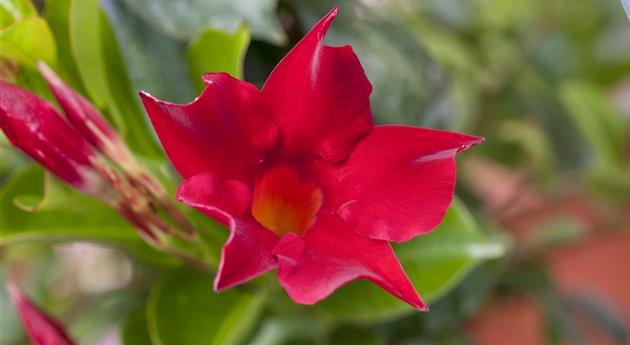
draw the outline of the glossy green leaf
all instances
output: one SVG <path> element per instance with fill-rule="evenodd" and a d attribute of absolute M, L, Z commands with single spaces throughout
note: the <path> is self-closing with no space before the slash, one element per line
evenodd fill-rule
<path fill-rule="evenodd" d="M 30 0 L 0 0 L 0 28 L 4 28 L 14 23 L 19 22 L 27 18 L 37 16 L 37 12 L 35 8 Z"/>
<path fill-rule="evenodd" d="M 209 273 L 183 269 L 166 274 L 152 289 L 147 304 L 147 319 L 150 337 L 154 345 L 228 345 L 240 343 L 248 333 L 260 314 L 266 294 L 264 290 L 253 293 L 239 289 L 232 289 L 218 294 L 212 291 L 212 277 Z"/>
<path fill-rule="evenodd" d="M 133 227 L 115 211 L 100 201 L 76 192 L 50 176 L 44 177 L 43 171 L 38 168 L 31 168 L 17 174 L 4 185 L 0 193 L 1 227 L 0 237 L 3 245 L 31 241 L 42 241 L 57 242 L 82 240 L 105 243 L 120 247 L 147 261 L 164 264 L 173 263 L 174 259 L 151 248 L 144 242 Z"/>
<path fill-rule="evenodd" d="M 131 313 L 123 325 L 121 336 L 123 345 L 151 345 L 152 343 L 148 331 L 148 327 L 145 307 L 142 307 Z"/>
<path fill-rule="evenodd" d="M 35 68 L 36 62 L 41 59 L 50 65 L 56 65 L 56 47 L 54 38 L 46 21 L 40 17 L 30 17 L 18 22 L 16 22 L 0 31 L 0 56 L 14 60 L 18 63 L 31 68 Z"/>
<path fill-rule="evenodd" d="M 405 270 L 421 295 L 429 304 L 449 291 L 473 268 L 483 260 L 502 256 L 506 250 L 504 242 L 481 231 L 475 221 L 461 202 L 455 201 L 447 213 L 442 224 L 430 234 L 420 236 L 408 242 L 395 245 L 396 252 Z M 326 299 L 314 307 L 318 312 L 335 319 L 353 322 L 366 322 L 381 321 L 412 313 L 413 309 L 368 281 L 356 281 L 343 287 Z"/>
<path fill-rule="evenodd" d="M 249 30 L 246 26 L 242 26 L 239 30 L 232 34 L 222 31 L 214 29 L 208 29 L 193 40 L 188 47 L 187 55 L 190 68 L 191 78 L 196 81 L 196 85 L 199 90 L 203 89 L 203 84 L 201 80 L 201 75 L 206 72 L 226 72 L 235 77 L 241 79 L 243 78 L 243 66 L 245 54 L 250 40 Z"/>
<path fill-rule="evenodd" d="M 251 29 L 254 37 L 266 40 L 272 43 L 281 44 L 285 42 L 286 37 L 275 14 L 277 0 L 217 0 L 213 1 L 199 0 L 190 0 L 185 3 L 168 0 L 124 0 L 125 4 L 139 16 L 152 26 L 173 37 L 183 40 L 187 40 L 198 35 L 208 27 L 231 31 L 235 31 L 241 23 L 247 23 Z"/>
<path fill-rule="evenodd" d="M 111 121 L 122 134 L 128 145 L 136 152 L 149 157 L 163 157 L 162 151 L 158 148 L 148 124 L 146 117 L 140 107 L 139 100 L 130 83 L 124 63 L 121 56 L 116 38 L 106 16 L 100 8 L 98 0 L 73 0 L 70 4 L 69 27 L 70 33 L 70 43 L 79 74 L 90 98 L 97 106 L 104 110 Z"/>

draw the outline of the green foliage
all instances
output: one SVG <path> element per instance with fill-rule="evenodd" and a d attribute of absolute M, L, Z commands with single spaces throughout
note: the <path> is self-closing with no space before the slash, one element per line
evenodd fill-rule
<path fill-rule="evenodd" d="M 182 40 L 186 40 L 198 35 L 209 27 L 231 31 L 236 30 L 241 23 L 246 22 L 250 26 L 255 37 L 267 40 L 272 43 L 279 44 L 285 43 L 286 38 L 274 13 L 277 0 L 223 0 L 215 1 L 195 0 L 189 1 L 184 4 L 167 0 L 123 0 L 127 7 L 152 26 L 172 37 Z"/>
<path fill-rule="evenodd" d="M 127 76 L 126 70 L 118 49 L 118 45 L 111 27 L 99 5 L 97 0 L 74 1 L 70 1 L 69 28 L 70 44 L 75 61 L 81 61 L 77 66 L 79 74 L 88 93 L 93 102 L 101 108 L 106 108 L 110 120 L 122 133 L 126 141 L 132 149 L 145 156 L 154 157 L 162 155 L 154 141 L 146 139 L 152 138 L 147 121 L 136 100 Z"/>
<path fill-rule="evenodd" d="M 158 263 L 172 263 L 173 259 L 149 247 L 138 235 L 133 227 L 117 213 L 102 202 L 79 193 L 64 185 L 53 177 L 44 174 L 40 168 L 31 168 L 17 174 L 4 185 L 0 193 L 1 225 L 0 239 L 4 245 L 34 241 L 59 242 L 83 240 L 115 245 L 131 252 L 146 260 Z"/>
<path fill-rule="evenodd" d="M 256 320 L 264 304 L 266 293 L 265 289 L 260 289 L 256 292 L 245 291 L 240 289 L 234 289 L 218 294 L 212 292 L 212 277 L 206 273 L 183 269 L 166 274 L 152 289 L 147 303 L 146 312 L 149 334 L 153 344 L 166 345 L 224 345 L 237 344 L 244 339 Z"/>
<path fill-rule="evenodd" d="M 37 61 L 42 60 L 51 65 L 56 65 L 56 47 L 54 39 L 47 23 L 43 18 L 36 16 L 31 16 L 15 22 L 8 26 L 4 27 L 0 30 L 0 55 L 4 58 L 11 59 L 27 67 L 34 69 Z"/>
<path fill-rule="evenodd" d="M 191 42 L 188 48 L 187 53 L 188 61 L 190 68 L 191 79 L 197 80 L 196 84 L 198 91 L 203 90 L 203 84 L 200 79 L 201 75 L 206 72 L 226 72 L 235 77 L 241 79 L 243 78 L 243 65 L 245 53 L 250 41 L 249 29 L 245 26 L 241 26 L 235 33 L 230 34 L 214 29 L 208 29 L 202 33 Z"/>

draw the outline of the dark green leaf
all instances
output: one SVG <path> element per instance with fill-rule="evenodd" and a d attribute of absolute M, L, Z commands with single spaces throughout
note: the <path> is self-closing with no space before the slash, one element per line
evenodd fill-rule
<path fill-rule="evenodd" d="M 196 36 L 208 27 L 232 31 L 236 30 L 244 21 L 250 26 L 254 37 L 266 40 L 272 43 L 281 44 L 287 39 L 275 15 L 276 0 L 218 0 L 214 1 L 196 0 L 190 0 L 184 3 L 170 0 L 123 0 L 127 5 L 139 16 L 152 26 L 175 38 L 186 40 Z"/>
<path fill-rule="evenodd" d="M 148 332 L 145 307 L 142 307 L 131 313 L 125 322 L 123 327 L 121 336 L 123 345 L 151 345 L 152 343 Z"/>

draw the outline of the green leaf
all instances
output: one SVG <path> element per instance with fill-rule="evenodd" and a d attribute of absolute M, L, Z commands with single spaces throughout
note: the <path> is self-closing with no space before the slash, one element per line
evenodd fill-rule
<path fill-rule="evenodd" d="M 37 11 L 30 0 L 0 0 L 0 28 L 4 28 L 14 23 L 19 22 L 27 18 L 37 16 Z"/>
<path fill-rule="evenodd" d="M 152 343 L 148 332 L 145 306 L 131 313 L 125 322 L 123 327 L 121 336 L 123 345 L 151 345 Z"/>
<path fill-rule="evenodd" d="M 326 329 L 319 323 L 295 313 L 292 313 L 287 316 L 268 318 L 265 319 L 254 336 L 249 340 L 248 345 L 269 345 L 292 344 L 311 344 L 324 345 L 329 344 L 326 338 Z"/>
<path fill-rule="evenodd" d="M 574 81 L 567 81 L 562 84 L 558 95 L 574 121 L 590 145 L 596 157 L 598 168 L 615 170 L 621 167 L 623 159 L 624 139 L 621 117 L 608 103 L 604 92 L 588 82 Z"/>
<path fill-rule="evenodd" d="M 230 31 L 236 30 L 241 23 L 246 22 L 251 28 L 254 37 L 276 44 L 283 44 L 287 39 L 275 14 L 277 0 L 217 0 L 213 1 L 199 0 L 190 0 L 184 3 L 168 0 L 123 0 L 128 7 L 140 17 L 152 26 L 173 37 L 182 40 L 187 40 L 198 35 L 208 27 Z"/>
<path fill-rule="evenodd" d="M 162 33 L 149 26 L 123 4 L 121 0 L 101 0 L 101 4 L 112 24 L 120 45 L 122 55 L 128 67 L 131 79 L 136 89 L 144 90 L 159 98 L 174 102 L 185 103 L 190 101 L 197 95 L 194 90 L 192 82 L 189 77 L 189 70 L 186 60 L 186 44 Z M 195 79 L 199 79 L 198 75 Z"/>
<path fill-rule="evenodd" d="M 386 343 L 378 337 L 372 330 L 363 328 L 353 327 L 341 327 L 332 332 L 331 337 L 330 335 L 332 345 L 358 344 L 367 345 L 382 345 Z"/>
<path fill-rule="evenodd" d="M 56 65 L 56 47 L 54 38 L 45 20 L 40 17 L 31 17 L 20 21 L 16 22 L 0 31 L 0 56 L 13 60 L 30 68 L 35 68 L 37 60 L 42 60 L 51 65 Z"/>
<path fill-rule="evenodd" d="M 200 77 L 204 72 L 226 72 L 237 78 L 242 79 L 243 75 L 243 66 L 245 54 L 250 40 L 249 30 L 246 26 L 242 26 L 238 31 L 233 34 L 214 29 L 208 29 L 201 34 L 190 43 L 187 53 L 188 61 L 190 68 L 191 78 L 197 82 L 196 85 L 198 90 L 202 90 L 204 86 Z"/>
<path fill-rule="evenodd" d="M 69 24 L 70 4 L 72 0 L 45 0 L 45 17 L 54 37 L 57 47 L 57 63 L 58 71 L 63 78 L 68 83 L 76 90 L 83 94 L 86 94 L 81 83 L 81 79 L 74 59 L 70 42 L 69 31 Z"/>
<path fill-rule="evenodd" d="M 266 294 L 264 290 L 253 293 L 238 289 L 233 289 L 217 294 L 212 291 L 212 279 L 210 274 L 186 269 L 169 272 L 152 288 L 147 304 L 147 319 L 150 337 L 153 343 L 157 345 L 192 345 L 219 344 L 223 345 L 238 344 L 249 332 L 260 314 Z"/>
<path fill-rule="evenodd" d="M 468 211 L 461 202 L 455 201 L 448 211 L 442 224 L 430 234 L 420 236 L 408 242 L 395 245 L 396 252 L 405 270 L 425 301 L 431 303 L 450 291 L 467 273 L 484 260 L 502 256 L 506 249 L 504 242 L 481 231 Z M 413 309 L 368 281 L 356 281 L 343 287 L 314 307 L 318 312 L 338 320 L 360 323 L 388 320 L 411 313 Z"/>
<path fill-rule="evenodd" d="M 81 240 L 105 243 L 120 247 L 147 261 L 162 264 L 172 264 L 174 259 L 148 246 L 129 223 L 110 207 L 97 200 L 79 193 L 73 190 L 50 176 L 45 177 L 41 168 L 31 168 L 15 175 L 4 185 L 0 194 L 1 226 L 0 239 L 4 245 L 33 241 L 74 241 Z"/>
<path fill-rule="evenodd" d="M 158 149 L 144 113 L 140 108 L 139 100 L 134 90 L 131 86 L 124 63 L 121 56 L 116 38 L 107 18 L 100 8 L 98 0 L 73 0 L 70 4 L 70 43 L 79 74 L 90 98 L 99 108 L 104 109 L 105 113 L 122 134 L 128 145 L 136 152 L 149 157 L 163 157 L 162 151 Z"/>

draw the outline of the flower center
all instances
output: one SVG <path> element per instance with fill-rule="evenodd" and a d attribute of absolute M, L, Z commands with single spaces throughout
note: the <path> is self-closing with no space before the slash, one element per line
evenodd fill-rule
<path fill-rule="evenodd" d="M 268 229 L 281 236 L 288 232 L 292 232 L 301 235 L 312 225 L 322 204 L 322 191 L 314 181 L 302 179 L 298 172 L 292 167 L 285 165 L 279 165 L 264 172 L 256 181 L 252 202 L 252 214 L 257 221 Z"/>

